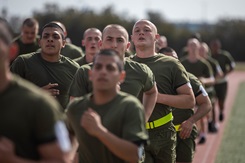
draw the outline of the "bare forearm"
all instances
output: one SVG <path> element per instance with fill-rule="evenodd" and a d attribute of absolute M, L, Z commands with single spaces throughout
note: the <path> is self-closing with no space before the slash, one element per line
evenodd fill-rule
<path fill-rule="evenodd" d="M 211 102 L 210 101 L 208 97 L 209 96 L 206 96 L 198 95 L 203 97 L 197 97 L 197 102 L 198 108 L 195 113 L 191 118 L 190 116 L 191 121 L 195 122 L 197 121 L 206 115 L 212 108 Z"/>
<path fill-rule="evenodd" d="M 157 103 L 165 104 L 166 105 L 177 108 L 182 109 L 189 109 L 194 107 L 195 103 L 195 102 L 192 96 L 190 95 L 184 95 L 186 94 L 180 95 L 174 95 L 162 94 L 158 93 Z"/>

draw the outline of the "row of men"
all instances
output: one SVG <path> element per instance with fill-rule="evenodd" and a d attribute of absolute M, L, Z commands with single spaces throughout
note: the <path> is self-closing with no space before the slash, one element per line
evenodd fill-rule
<path fill-rule="evenodd" d="M 234 70 L 235 64 L 234 60 L 228 51 L 221 49 L 221 42 L 217 39 L 212 40 L 210 43 L 210 47 L 204 42 L 201 41 L 201 36 L 199 33 L 195 33 L 187 42 L 187 46 L 183 49 L 183 53 L 181 56 L 180 60 L 188 72 L 190 72 L 199 78 L 207 91 L 209 96 L 212 103 L 212 111 L 207 117 L 208 127 L 206 131 L 203 117 L 199 124 L 200 133 L 200 137 L 199 144 L 205 143 L 206 139 L 206 132 L 216 133 L 218 130 L 218 124 L 216 119 L 218 118 L 221 123 L 224 118 L 224 106 L 227 93 L 228 82 L 226 76 Z M 158 49 L 167 46 L 167 40 L 165 36 L 162 36 L 159 41 L 157 45 Z M 218 100 L 218 105 L 219 113 L 220 114 L 216 115 L 215 105 Z"/>
<path fill-rule="evenodd" d="M 155 25 L 147 20 L 138 20 L 133 27 L 132 40 L 136 48 L 136 55 L 130 58 L 124 58 L 125 53 L 130 46 L 128 33 L 124 27 L 115 24 L 106 26 L 102 33 L 95 28 L 89 29 L 85 32 L 84 37 L 90 47 L 85 50 L 85 61 L 87 55 L 86 51 L 94 50 L 97 55 L 93 59 L 93 63 L 81 67 L 74 61 L 60 54 L 61 49 L 65 46 L 65 37 L 64 30 L 58 22 L 47 23 L 43 28 L 39 43 L 41 51 L 19 56 L 11 65 L 11 71 L 28 80 L 47 91 L 57 99 L 66 111 L 70 132 L 72 136 L 73 152 L 79 151 L 79 162 L 119 162 L 123 161 L 135 162 L 142 157 L 142 151 L 145 151 L 144 162 L 188 162 L 192 162 L 195 148 L 195 138 L 197 134 L 195 122 L 208 113 L 211 108 L 210 100 L 201 83 L 197 79 L 189 85 L 192 79 L 178 59 L 155 53 L 155 43 L 159 36 Z M 41 146 L 49 144 L 57 136 L 63 151 L 68 151 L 69 141 L 64 141 L 66 137 L 64 133 L 65 129 L 61 123 L 55 123 L 56 130 L 52 132 L 52 140 L 43 140 L 48 139 L 43 132 L 40 137 L 37 144 Z M 36 156 L 43 157 L 43 153 L 36 149 Z M 174 51 L 164 51 L 165 54 L 175 55 Z M 193 109 L 196 102 L 199 108 L 195 113 Z M 5 145 L 12 144 L 4 137 Z M 172 112 L 173 108 L 178 108 L 173 111 L 175 127 L 172 122 L 173 117 Z M 40 123 L 48 120 L 40 116 Z M 5 76 L 9 75 L 6 67 L 4 67 Z M 55 157 L 54 151 L 52 157 L 44 154 L 44 158 Z M 26 150 L 19 149 L 18 156 L 24 156 L 19 153 Z M 141 99 L 143 107 L 135 98 Z M 33 157 L 33 154 L 27 154 L 26 158 Z M 40 126 L 34 126 L 35 130 L 40 130 Z M 67 106 L 70 97 L 73 101 Z M 43 106 L 38 104 L 39 110 Z M 68 156 L 73 159 L 74 154 Z M 73 99 L 73 98 L 83 96 L 82 98 Z M 30 143 L 31 138 L 25 141 Z M 123 93 L 118 90 L 125 92 L 130 94 Z M 35 106 L 31 102 L 31 107 Z M 149 136 L 150 143 L 147 142 Z M 7 136 L 2 132 L 1 135 Z M 15 146 L 19 143 L 14 142 Z"/>
<path fill-rule="evenodd" d="M 222 121 L 224 117 L 224 107 L 225 99 L 227 92 L 227 85 L 226 75 L 234 69 L 234 60 L 228 52 L 221 49 L 221 44 L 219 40 L 215 40 L 211 41 L 210 46 L 210 51 L 208 46 L 205 42 L 201 42 L 201 38 L 200 34 L 196 33 L 190 38 L 197 38 L 194 40 L 196 48 L 194 47 L 195 50 L 189 50 L 192 48 L 187 48 L 188 44 L 192 44 L 189 42 L 183 50 L 182 58 L 180 59 L 183 64 L 184 61 L 184 67 L 190 72 L 199 78 L 208 91 L 209 96 L 211 100 L 213 108 L 211 113 L 207 116 L 208 120 L 208 132 L 216 133 L 218 130 L 216 119 L 216 112 L 214 107 L 216 99 L 218 99 L 219 109 L 219 120 Z M 80 66 L 92 62 L 94 54 L 98 52 L 99 48 L 98 42 L 100 41 L 102 35 L 99 29 L 91 28 L 84 32 L 82 43 L 86 50 L 84 55 L 82 50 L 74 45 L 66 41 L 66 45 L 61 49 L 61 54 L 75 60 Z M 35 51 L 39 49 L 38 40 L 38 33 L 39 25 L 37 20 L 33 18 L 27 18 L 23 23 L 21 30 L 22 34 L 14 39 L 11 52 L 11 60 L 14 60 L 18 55 L 28 53 Z M 168 46 L 167 38 L 164 36 L 160 36 L 157 40 L 155 46 L 155 52 L 164 52 L 160 50 Z M 201 119 L 199 129 L 200 127 L 200 139 L 199 144 L 205 143 L 206 137 L 206 132 L 203 118 Z M 126 56 L 134 55 L 135 51 L 134 46 L 132 41 L 130 45 L 125 53 L 125 57 Z M 62 28 L 67 41 L 67 32 L 65 27 L 61 22 L 57 22 Z M 95 37 L 93 42 L 90 37 Z M 201 63 L 199 61 L 201 55 Z M 204 58 L 206 61 L 202 62 Z M 199 68 L 197 66 L 198 64 Z"/>

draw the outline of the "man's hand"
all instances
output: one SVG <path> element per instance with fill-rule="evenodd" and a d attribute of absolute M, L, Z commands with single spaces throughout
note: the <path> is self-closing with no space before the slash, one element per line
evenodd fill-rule
<path fill-rule="evenodd" d="M 57 89 L 53 89 L 59 85 L 56 83 L 49 83 L 49 84 L 42 87 L 42 89 L 43 89 L 50 93 L 50 95 L 54 96 L 55 98 L 58 94 L 59 96 L 59 90 Z"/>
<path fill-rule="evenodd" d="M 90 108 L 86 111 L 85 111 L 81 118 L 81 126 L 91 135 L 97 137 L 101 134 L 99 133 L 106 131 L 107 129 L 102 125 L 100 116 L 98 115 L 99 114 L 92 109 Z"/>
<path fill-rule="evenodd" d="M 187 120 L 183 122 L 182 123 L 180 127 L 180 133 L 179 134 L 180 138 L 184 139 L 189 138 L 193 128 L 193 123 L 191 121 Z"/>

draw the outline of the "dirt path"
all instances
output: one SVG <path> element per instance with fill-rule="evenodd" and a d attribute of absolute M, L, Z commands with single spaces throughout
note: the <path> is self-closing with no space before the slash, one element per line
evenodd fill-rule
<path fill-rule="evenodd" d="M 219 124 L 219 129 L 218 133 L 214 134 L 208 134 L 206 143 L 203 145 L 197 145 L 196 152 L 193 163 L 214 163 L 215 161 L 218 150 L 221 143 L 222 137 L 224 132 L 224 128 L 227 122 L 228 122 L 228 118 L 233 105 L 234 100 L 240 83 L 244 81 L 245 81 L 245 72 L 237 71 L 236 71 L 229 74 L 228 79 L 228 93 L 225 105 L 225 118 L 223 122 Z M 216 113 L 218 113 L 218 109 L 216 109 Z"/>

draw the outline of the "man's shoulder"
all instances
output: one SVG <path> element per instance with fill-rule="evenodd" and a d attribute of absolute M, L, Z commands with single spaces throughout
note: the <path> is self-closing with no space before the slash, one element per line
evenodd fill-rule
<path fill-rule="evenodd" d="M 150 68 L 146 65 L 142 63 L 137 62 L 127 57 L 126 59 L 125 57 L 125 70 L 127 70 L 127 68 L 132 67 L 130 68 L 135 68 L 139 70 L 146 71 L 146 70 L 150 70 Z"/>
<path fill-rule="evenodd" d="M 30 52 L 32 53 L 23 54 L 18 56 L 17 59 L 21 59 L 26 61 L 31 60 L 35 58 L 38 58 L 38 55 L 41 53 L 35 52 Z"/>
<path fill-rule="evenodd" d="M 62 55 L 61 56 L 62 60 L 67 62 L 71 65 L 76 67 L 79 68 L 80 66 L 77 62 L 70 58 L 66 56 Z"/>

